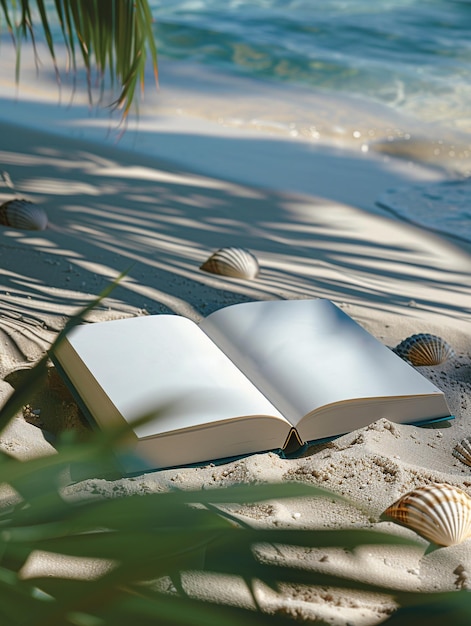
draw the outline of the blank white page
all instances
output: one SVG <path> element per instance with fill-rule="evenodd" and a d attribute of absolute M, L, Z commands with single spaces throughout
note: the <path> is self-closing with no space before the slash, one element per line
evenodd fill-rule
<path fill-rule="evenodd" d="M 374 397 L 403 396 L 419 394 L 442 394 L 439 389 L 375 338 L 329 300 L 311 300 L 267 301 L 239 304 L 224 308 L 209 315 L 200 325 L 292 423 L 295 427 L 303 416 L 320 407 L 336 402 L 354 399 Z"/>
<path fill-rule="evenodd" d="M 179 429 L 196 427 L 248 415 L 273 415 L 287 423 L 277 410 L 234 365 L 194 322 L 176 315 L 157 315 L 78 326 L 68 336 L 69 344 L 103 391 L 128 423 L 147 414 L 155 413 L 155 419 L 135 429 L 137 436 L 142 438 Z M 81 389 L 79 371 L 72 362 L 65 371 L 86 402 L 87 389 Z"/>

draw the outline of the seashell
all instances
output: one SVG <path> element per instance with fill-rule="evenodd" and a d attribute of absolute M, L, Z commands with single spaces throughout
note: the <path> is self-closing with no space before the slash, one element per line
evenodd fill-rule
<path fill-rule="evenodd" d="M 32 230 L 42 230 L 46 229 L 48 222 L 47 216 L 44 210 L 28 200 L 18 198 L 6 202 L 0 205 L 0 225 L 8 226 L 19 229 Z"/>
<path fill-rule="evenodd" d="M 423 537 L 438 545 L 447 546 L 458 544 L 471 536 L 471 497 L 461 489 L 445 484 L 438 483 L 418 488 L 406 494 L 386 509 L 379 519 L 385 521 L 391 520 L 413 530 Z"/>
<path fill-rule="evenodd" d="M 437 365 L 456 355 L 453 349 L 446 341 L 439 337 L 428 333 L 419 333 L 411 336 L 405 339 L 392 350 L 405 360 L 409 361 L 413 366 L 426 366 Z"/>
<path fill-rule="evenodd" d="M 457 458 L 463 463 L 471 467 L 471 440 L 467 438 L 468 439 L 463 439 L 460 443 L 456 444 L 452 454 Z"/>
<path fill-rule="evenodd" d="M 254 255 L 246 249 L 233 247 L 229 247 L 220 249 L 211 255 L 200 267 L 201 270 L 211 273 L 227 276 L 248 279 L 255 279 L 259 272 L 259 266 L 258 261 Z"/>

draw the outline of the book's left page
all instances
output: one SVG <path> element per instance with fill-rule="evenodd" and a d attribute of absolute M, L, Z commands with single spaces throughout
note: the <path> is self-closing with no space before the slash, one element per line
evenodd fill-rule
<path fill-rule="evenodd" d="M 55 353 L 55 358 L 91 415 L 101 427 L 118 425 L 122 419 L 132 426 L 133 421 L 145 415 L 153 415 L 151 420 L 133 429 L 139 441 L 162 437 L 165 441 L 165 460 L 156 459 L 155 466 L 177 465 L 262 450 L 278 448 L 284 444 L 290 425 L 279 412 L 213 342 L 191 320 L 175 315 L 157 315 L 84 325 L 75 328 Z M 153 444 L 147 443 L 146 450 L 150 450 Z M 201 450 L 203 437 L 206 450 Z"/>

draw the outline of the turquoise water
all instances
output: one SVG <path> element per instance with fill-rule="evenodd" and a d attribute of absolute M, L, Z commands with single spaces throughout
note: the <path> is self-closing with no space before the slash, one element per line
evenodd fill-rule
<path fill-rule="evenodd" d="M 245 76 L 278 86 L 280 98 L 272 98 L 270 113 L 265 113 L 265 125 L 285 123 L 291 134 L 316 141 L 335 138 L 340 130 L 344 137 L 361 138 L 356 148 L 427 163 L 447 171 L 451 178 L 461 179 L 457 186 L 437 185 L 431 190 L 428 186 L 386 191 L 378 200 L 381 205 L 404 217 L 443 232 L 471 240 L 471 220 L 468 208 L 471 186 L 466 179 L 471 175 L 471 2 L 467 0 L 256 0 L 151 0 L 159 49 L 161 55 L 214 68 L 228 76 Z M 287 124 L 286 107 L 276 120 L 275 109 L 280 109 L 286 92 L 300 88 L 294 118 Z M 307 97 L 310 93 L 328 97 L 329 104 L 321 110 L 309 108 Z M 398 116 L 393 125 L 386 115 L 383 121 L 371 115 L 371 104 Z M 345 98 L 349 98 L 349 108 L 345 108 Z M 307 104 L 302 108 L 303 93 Z"/>
<path fill-rule="evenodd" d="M 467 132 L 471 131 L 471 3 L 467 0 L 222 0 L 151 0 L 160 52 L 178 59 L 190 59 L 231 72 L 304 85 L 327 93 L 342 93 L 372 100 L 431 121 L 447 122 L 451 127 Z"/>

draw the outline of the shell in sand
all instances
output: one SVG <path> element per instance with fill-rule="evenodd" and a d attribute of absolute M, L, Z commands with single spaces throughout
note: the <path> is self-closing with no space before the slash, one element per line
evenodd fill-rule
<path fill-rule="evenodd" d="M 258 261 L 252 253 L 243 248 L 229 247 L 220 249 L 211 255 L 200 267 L 201 270 L 211 273 L 232 277 L 247 279 L 252 279 L 256 278 L 259 272 L 259 266 Z"/>
<path fill-rule="evenodd" d="M 381 516 L 382 521 L 393 521 L 413 530 L 426 539 L 440 546 L 449 546 L 461 543 L 471 536 L 471 497 L 461 489 L 447 484 L 438 483 L 418 488 L 406 494 L 385 510 Z"/>
<path fill-rule="evenodd" d="M 469 438 L 465 438 L 460 442 L 456 445 L 452 453 L 458 459 L 463 463 L 471 467 L 471 441 Z"/>
<path fill-rule="evenodd" d="M 0 224 L 14 228 L 28 230 L 42 230 L 46 229 L 48 222 L 47 216 L 44 210 L 28 200 L 18 198 L 6 202 L 0 205 Z"/>
<path fill-rule="evenodd" d="M 444 362 L 455 355 L 453 348 L 444 340 L 437 336 L 426 333 L 419 333 L 411 336 L 405 339 L 394 348 L 395 353 L 415 366 L 426 366 L 437 365 Z"/>

